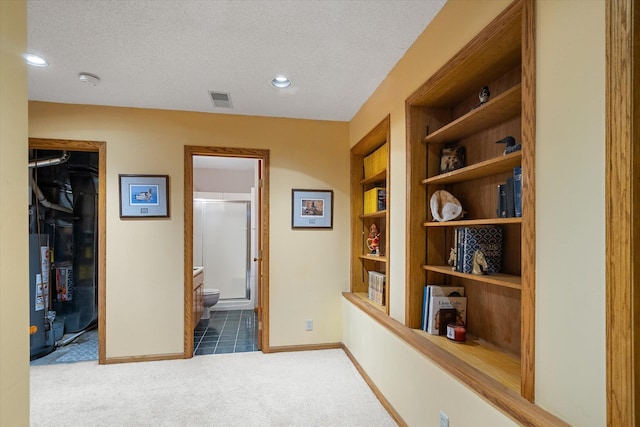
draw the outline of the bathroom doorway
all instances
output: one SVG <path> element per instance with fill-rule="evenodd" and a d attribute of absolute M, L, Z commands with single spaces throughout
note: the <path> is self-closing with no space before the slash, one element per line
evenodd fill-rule
<path fill-rule="evenodd" d="M 64 363 L 96 359 L 102 365 L 106 358 L 104 330 L 105 318 L 104 306 L 105 286 L 105 250 L 106 186 L 105 143 L 94 141 L 75 141 L 29 138 L 29 179 L 30 303 L 31 311 L 30 318 L 31 364 Z"/>
<path fill-rule="evenodd" d="M 186 146 L 185 151 L 185 325 L 184 358 L 192 357 L 196 348 L 196 354 L 212 354 L 213 348 L 202 348 L 204 344 L 200 339 L 208 325 L 215 330 L 214 325 L 227 325 L 247 322 L 246 328 L 256 331 L 254 342 L 241 345 L 240 330 L 235 351 L 268 350 L 268 315 L 265 302 L 268 298 L 268 170 L 269 151 L 265 150 Z M 215 289 L 219 291 L 219 299 L 211 309 L 211 320 L 207 311 L 200 321 L 198 293 L 193 287 L 195 267 L 204 267 L 204 300 L 210 299 L 208 295 Z M 216 344 L 216 352 L 231 352 L 221 348 L 222 342 Z"/>

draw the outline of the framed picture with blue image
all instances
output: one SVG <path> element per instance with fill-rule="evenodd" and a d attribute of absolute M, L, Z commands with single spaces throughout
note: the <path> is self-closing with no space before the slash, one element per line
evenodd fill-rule
<path fill-rule="evenodd" d="M 119 174 L 119 181 L 120 205 L 120 218 L 169 218 L 169 175 L 147 175 Z"/>

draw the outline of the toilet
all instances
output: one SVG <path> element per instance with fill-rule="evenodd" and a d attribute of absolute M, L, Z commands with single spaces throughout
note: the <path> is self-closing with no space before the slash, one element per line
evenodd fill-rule
<path fill-rule="evenodd" d="M 210 319 L 210 311 L 211 307 L 215 305 L 218 301 L 220 296 L 220 289 L 204 289 L 203 293 L 204 309 L 201 319 Z"/>

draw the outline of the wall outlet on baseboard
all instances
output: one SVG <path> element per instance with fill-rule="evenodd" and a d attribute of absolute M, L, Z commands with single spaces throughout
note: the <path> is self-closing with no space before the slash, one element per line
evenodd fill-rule
<path fill-rule="evenodd" d="M 447 415 L 442 411 L 440 411 L 440 427 L 449 427 L 449 419 Z"/>
<path fill-rule="evenodd" d="M 306 322 L 306 331 L 312 331 L 313 329 L 313 320 L 311 319 L 307 319 Z"/>

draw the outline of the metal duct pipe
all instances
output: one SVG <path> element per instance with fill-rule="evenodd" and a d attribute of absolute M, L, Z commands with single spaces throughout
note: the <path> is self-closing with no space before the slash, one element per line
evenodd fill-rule
<path fill-rule="evenodd" d="M 44 206 L 48 208 L 60 211 L 69 213 L 73 213 L 73 210 L 48 201 L 42 192 L 37 185 L 36 181 L 30 173 L 30 181 L 33 191 L 37 198 L 40 203 Z M 40 164 L 37 165 L 40 166 Z"/>
<path fill-rule="evenodd" d="M 29 168 L 33 168 L 42 167 L 52 166 L 64 163 L 70 159 L 70 155 L 64 150 L 62 156 L 55 158 L 46 159 L 40 160 L 36 160 L 29 162 Z"/>

